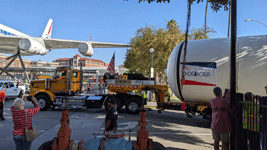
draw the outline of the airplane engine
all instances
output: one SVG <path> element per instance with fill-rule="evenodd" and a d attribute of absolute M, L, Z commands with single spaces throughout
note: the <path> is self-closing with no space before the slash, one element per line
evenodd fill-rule
<path fill-rule="evenodd" d="M 78 45 L 78 49 L 79 51 L 82 55 L 91 57 L 94 53 L 93 49 L 90 43 L 81 43 Z"/>
<path fill-rule="evenodd" d="M 226 89 L 230 89 L 230 38 L 217 38 L 219 39 L 196 40 L 188 42 L 185 66 L 185 80 L 182 81 L 182 72 L 184 53 L 184 42 L 182 42 L 175 47 L 170 56 L 168 61 L 167 72 L 168 82 L 173 92 L 179 99 L 184 100 L 189 104 L 202 104 L 209 105 L 211 99 L 215 97 L 213 93 L 213 87 L 219 87 L 224 91 Z M 254 36 L 238 37 L 237 40 L 237 92 L 242 93 L 251 92 L 255 95 L 265 96 L 266 94 L 264 87 L 266 86 L 267 82 L 266 68 L 267 68 L 267 35 L 262 35 L 260 36 Z"/>
<path fill-rule="evenodd" d="M 27 51 L 27 53 L 34 54 L 38 54 L 43 55 L 49 52 L 45 47 L 44 45 L 43 45 L 38 41 L 28 38 L 24 38 L 19 41 L 19 46 L 20 50 L 25 51 Z"/>

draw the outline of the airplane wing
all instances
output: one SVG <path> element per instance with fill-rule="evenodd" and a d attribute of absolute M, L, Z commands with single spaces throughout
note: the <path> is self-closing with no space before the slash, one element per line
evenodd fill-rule
<path fill-rule="evenodd" d="M 19 40 L 20 42 L 21 37 L 9 36 L 0 36 L 0 53 L 3 53 L 16 54 L 18 50 Z M 22 53 L 23 55 L 23 52 Z"/>
<path fill-rule="evenodd" d="M 5 46 L 18 47 L 19 42 L 21 38 L 22 37 L 12 36 L 0 36 L 0 46 Z"/>
<path fill-rule="evenodd" d="M 92 47 L 95 48 L 110 48 L 125 47 L 129 47 L 132 45 L 125 44 L 109 43 L 101 42 L 85 41 L 66 40 L 60 39 L 43 39 L 47 47 L 47 48 L 52 49 L 59 49 L 74 48 L 78 48 L 78 44 L 86 42 L 91 43 Z"/>

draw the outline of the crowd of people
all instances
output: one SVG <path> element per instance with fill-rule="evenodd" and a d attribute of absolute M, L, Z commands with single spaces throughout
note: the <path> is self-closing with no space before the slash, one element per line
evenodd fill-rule
<path fill-rule="evenodd" d="M 253 100 L 254 95 L 250 92 L 245 93 L 245 97 L 242 109 L 243 116 L 242 125 L 243 126 L 242 133 L 242 137 L 243 141 L 241 146 L 245 149 L 266 150 L 267 148 L 267 135 L 266 137 L 267 129 L 267 119 L 262 116 L 260 109 L 260 104 L 259 99 Z M 222 90 L 218 87 L 214 87 L 213 91 L 215 98 L 210 101 L 211 106 L 212 110 L 212 120 L 211 124 L 212 136 L 214 140 L 214 150 L 219 150 L 219 142 L 222 141 L 222 150 L 229 150 L 229 135 L 232 130 L 231 124 L 231 120 L 235 119 L 236 110 L 237 104 L 231 108 L 230 101 L 230 90 L 226 90 L 223 97 L 222 94 Z M 267 117 L 267 108 L 262 108 L 264 114 L 265 112 Z M 267 95 L 267 84 L 265 88 Z"/>
<path fill-rule="evenodd" d="M 84 89 L 83 92 L 84 90 L 87 94 L 96 93 L 96 92 L 100 94 L 105 94 L 105 86 L 104 82 L 100 82 L 97 86 L 99 87 L 94 88 L 94 84 L 88 83 Z"/>

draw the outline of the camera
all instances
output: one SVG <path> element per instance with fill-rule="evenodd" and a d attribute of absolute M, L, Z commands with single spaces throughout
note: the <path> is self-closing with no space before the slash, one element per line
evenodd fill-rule
<path fill-rule="evenodd" d="M 32 96 L 27 96 L 26 99 L 27 100 L 32 102 Z"/>

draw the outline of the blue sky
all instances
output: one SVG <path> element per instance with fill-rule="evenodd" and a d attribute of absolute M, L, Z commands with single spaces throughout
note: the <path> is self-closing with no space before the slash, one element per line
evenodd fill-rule
<path fill-rule="evenodd" d="M 187 0 L 170 0 L 170 3 L 153 3 L 149 4 L 146 2 L 138 3 L 138 0 L 130 0 L 126 1 L 122 0 L 77 0 L 73 1 L 61 0 L 16 0 L 12 1 L 8 0 L 1 0 L 0 3 L 0 23 L 20 31 L 31 36 L 40 37 L 44 29 L 49 18 L 53 18 L 52 38 L 75 40 L 89 41 L 91 32 L 93 41 L 104 42 L 125 43 L 129 43 L 131 38 L 135 36 L 137 29 L 150 25 L 157 27 L 165 27 L 167 22 L 172 19 L 176 20 L 183 31 L 185 31 L 187 8 Z M 267 17 L 266 12 L 267 4 L 267 0 L 257 0 L 257 2 L 250 0 L 238 0 L 237 32 L 238 36 L 259 35 L 266 34 L 267 28 L 261 24 L 256 22 L 244 22 L 245 19 L 255 19 L 267 24 Z M 218 32 L 211 38 L 227 37 L 228 25 L 228 11 L 221 10 L 215 14 L 209 7 L 207 25 Z M 94 48 L 94 55 L 90 58 L 103 60 L 104 62 L 109 63 L 113 53 L 116 52 L 116 66 L 124 64 L 127 48 L 108 48 L 102 49 Z M 52 61 L 58 58 L 69 58 L 80 52 L 76 49 L 65 49 L 63 50 L 54 50 L 43 56 L 31 56 L 23 58 L 33 60 Z M 192 9 L 191 28 L 201 28 L 204 24 L 205 6 L 205 2 L 198 4 L 194 3 Z"/>

